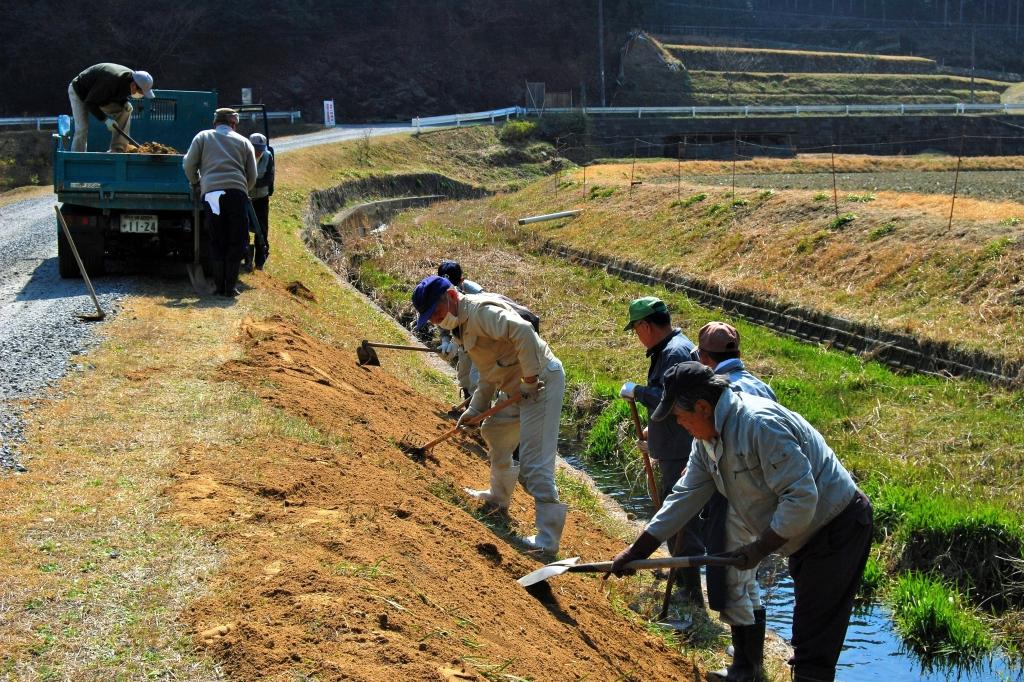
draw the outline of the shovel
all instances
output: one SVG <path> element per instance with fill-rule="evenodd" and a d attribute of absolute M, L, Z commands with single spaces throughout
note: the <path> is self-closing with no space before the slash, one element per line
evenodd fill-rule
<path fill-rule="evenodd" d="M 142 145 L 130 136 L 115 122 L 113 122 L 113 128 L 122 136 L 127 139 L 130 143 L 136 147 L 141 147 Z"/>
<path fill-rule="evenodd" d="M 358 364 L 361 366 L 369 365 L 374 366 L 380 366 L 380 362 L 374 348 L 383 348 L 412 351 L 440 353 L 440 349 L 434 349 L 424 346 L 413 346 L 389 344 L 372 342 L 364 339 L 356 349 Z"/>
<path fill-rule="evenodd" d="M 523 587 L 529 587 L 559 575 L 569 572 L 610 573 L 613 565 L 611 561 L 593 563 L 579 564 L 579 557 L 573 557 L 551 563 L 520 578 L 516 581 Z M 704 565 L 729 566 L 739 565 L 743 559 L 736 557 L 729 557 L 702 555 L 701 556 L 673 557 L 637 560 L 627 563 L 624 568 L 635 570 L 641 569 L 674 568 L 694 567 Z"/>
<path fill-rule="evenodd" d="M 661 502 L 651 461 L 649 455 L 641 450 L 644 468 L 650 497 L 653 502 L 656 509 L 661 508 Z M 645 440 L 643 434 L 643 425 L 640 419 L 636 404 L 633 399 L 627 398 L 633 420 L 636 430 L 638 440 Z"/>
<path fill-rule="evenodd" d="M 65 220 L 58 206 L 54 205 L 57 218 L 86 285 L 97 311 L 95 314 L 85 313 L 76 316 L 83 321 L 101 321 L 105 319 L 105 313 L 99 303 L 93 286 L 89 278 Z"/>
<path fill-rule="evenodd" d="M 517 394 L 495 405 L 483 413 L 465 423 L 461 426 L 457 425 L 430 442 L 421 445 L 413 443 L 408 433 L 398 444 L 401 449 L 411 455 L 418 457 L 426 457 L 436 445 L 449 439 L 466 426 L 474 426 L 508 407 L 517 403 L 522 400 L 522 396 Z"/>

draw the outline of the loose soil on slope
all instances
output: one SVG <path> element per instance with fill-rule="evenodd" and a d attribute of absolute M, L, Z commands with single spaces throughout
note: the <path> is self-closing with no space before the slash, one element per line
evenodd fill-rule
<path fill-rule="evenodd" d="M 485 487 L 488 470 L 480 446 L 465 438 L 437 446 L 432 457 L 418 464 L 395 445 L 407 432 L 424 442 L 450 426 L 445 405 L 418 395 L 385 367 L 358 367 L 354 353 L 330 346 L 303 333 L 293 321 L 274 317 L 242 323 L 243 358 L 225 363 L 221 378 L 247 386 L 266 402 L 305 421 L 345 444 L 340 449 L 284 439 L 270 439 L 257 448 L 210 448 L 187 454 L 169 492 L 173 519 L 205 530 L 228 554 L 207 595 L 192 605 L 188 615 L 201 645 L 208 647 L 233 679 L 276 679 L 297 669 L 321 679 L 392 680 L 500 679 L 503 674 L 540 680 L 700 678 L 696 667 L 612 609 L 605 583 L 590 576 L 559 578 L 542 604 L 514 581 L 540 564 L 507 540 L 502 525 L 482 524 L 465 505 L 462 486 Z M 561 552 L 591 559 L 608 558 L 622 548 L 580 512 L 570 511 Z M 530 533 L 533 503 L 521 488 L 514 496 L 508 529 Z"/>

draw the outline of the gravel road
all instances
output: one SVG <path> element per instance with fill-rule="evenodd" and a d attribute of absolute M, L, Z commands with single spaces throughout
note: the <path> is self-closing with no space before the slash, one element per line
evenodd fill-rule
<path fill-rule="evenodd" d="M 104 323 L 86 323 L 78 321 L 77 314 L 95 312 L 82 280 L 61 280 L 57 271 L 55 196 L 16 202 L 0 208 L 0 470 L 24 470 L 17 454 L 18 445 L 24 441 L 24 410 L 42 396 L 44 390 L 67 372 L 75 355 L 81 354 L 101 339 Z M 272 141 L 277 153 L 364 137 L 411 132 L 407 124 L 376 124 L 363 126 L 342 126 L 306 135 L 279 138 Z M 143 277 L 103 277 L 94 282 L 101 305 L 110 317 L 125 297 L 153 291 L 153 282 Z"/>

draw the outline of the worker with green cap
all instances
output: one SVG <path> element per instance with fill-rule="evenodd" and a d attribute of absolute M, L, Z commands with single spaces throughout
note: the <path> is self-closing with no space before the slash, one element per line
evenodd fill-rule
<path fill-rule="evenodd" d="M 643 346 L 650 361 L 646 386 L 627 381 L 622 385 L 620 396 L 643 404 L 649 411 L 653 411 L 662 398 L 665 372 L 679 362 L 689 361 L 696 346 L 677 328 L 673 328 L 668 306 L 658 297 L 648 296 L 631 301 L 625 331 L 632 331 Z M 685 469 L 692 446 L 692 436 L 672 419 L 650 424 L 646 430 L 648 438 L 638 440 L 637 447 L 646 450 L 657 463 L 660 473 L 659 498 L 665 500 Z M 680 531 L 682 537 L 669 538 L 668 546 L 678 557 L 704 553 L 704 544 L 701 537 L 701 518 L 695 517 Z M 691 603 L 697 606 L 704 606 L 699 567 L 677 569 L 684 594 Z"/>

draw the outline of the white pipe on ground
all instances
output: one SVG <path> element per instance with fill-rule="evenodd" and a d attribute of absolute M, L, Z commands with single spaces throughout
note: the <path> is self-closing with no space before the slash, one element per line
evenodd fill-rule
<path fill-rule="evenodd" d="M 574 217 L 580 213 L 580 210 L 570 210 L 560 212 L 517 219 L 518 225 L 523 225 L 531 223 L 540 222 L 562 218 L 570 217 Z"/>

